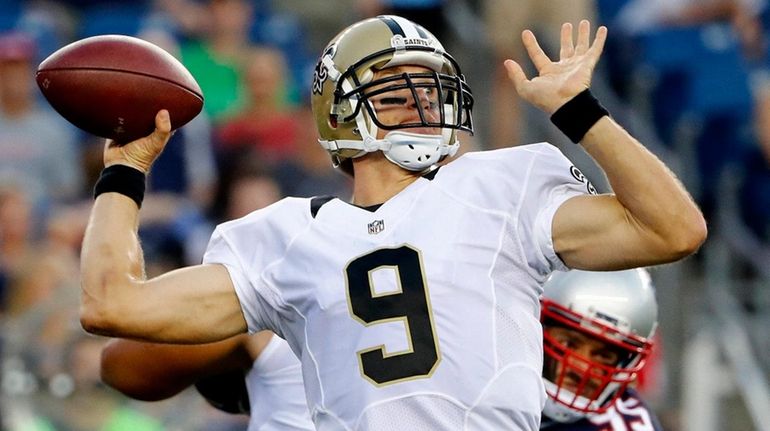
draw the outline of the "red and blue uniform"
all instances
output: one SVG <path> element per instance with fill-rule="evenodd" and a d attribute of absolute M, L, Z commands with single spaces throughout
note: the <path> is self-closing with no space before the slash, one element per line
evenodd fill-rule
<path fill-rule="evenodd" d="M 542 419 L 540 430 L 545 431 L 664 431 L 654 413 L 639 396 L 637 392 L 629 388 L 624 394 L 615 401 L 611 407 L 601 414 L 590 415 L 575 422 L 563 423 L 553 421 L 544 415 Z"/>

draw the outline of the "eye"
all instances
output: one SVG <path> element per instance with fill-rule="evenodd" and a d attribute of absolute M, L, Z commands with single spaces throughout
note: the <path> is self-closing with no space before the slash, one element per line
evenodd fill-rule
<path fill-rule="evenodd" d="M 619 358 L 618 354 L 611 350 L 606 349 L 602 349 L 594 353 L 594 356 L 598 362 L 607 365 L 612 365 L 616 364 Z"/>
<path fill-rule="evenodd" d="M 402 105 L 406 104 L 406 98 L 402 97 L 385 97 L 381 99 L 380 98 L 379 103 L 382 105 Z"/>
<path fill-rule="evenodd" d="M 570 349 L 575 350 L 579 348 L 580 344 L 573 339 L 566 339 L 568 340 L 564 340 L 562 344 L 566 347 Z"/>
<path fill-rule="evenodd" d="M 557 336 L 556 339 L 560 345 L 561 345 L 565 348 L 569 349 L 574 350 L 580 347 L 581 343 L 576 338 L 563 334 L 559 334 L 562 336 Z"/>

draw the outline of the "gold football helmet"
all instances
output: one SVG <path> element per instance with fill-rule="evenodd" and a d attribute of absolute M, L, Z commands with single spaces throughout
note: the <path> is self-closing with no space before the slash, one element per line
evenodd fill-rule
<path fill-rule="evenodd" d="M 408 170 L 422 171 L 455 153 L 459 145 L 456 131 L 461 130 L 472 133 L 473 129 L 471 116 L 473 97 L 456 61 L 446 52 L 441 44 L 431 33 L 421 26 L 399 16 L 380 16 L 360 21 L 343 30 L 325 48 L 315 68 L 311 97 L 314 116 L 320 136 L 319 142 L 331 155 L 335 167 L 346 160 L 381 150 L 390 161 Z M 412 104 L 417 113 L 414 121 L 399 124 L 386 122 L 377 112 L 377 101 L 400 100 L 403 104 L 409 99 L 417 101 L 427 97 L 430 102 Z M 377 71 L 396 66 L 423 66 L 426 72 L 405 72 L 374 79 Z M 425 129 L 440 130 L 438 135 L 425 134 Z M 378 130 L 387 131 L 383 139 L 377 139 Z"/>

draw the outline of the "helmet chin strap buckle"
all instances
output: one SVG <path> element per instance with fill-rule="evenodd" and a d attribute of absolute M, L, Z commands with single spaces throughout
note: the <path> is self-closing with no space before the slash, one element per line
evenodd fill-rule
<path fill-rule="evenodd" d="M 370 135 L 364 138 L 362 143 L 363 149 L 366 153 L 374 152 L 379 150 L 386 151 L 390 150 L 392 144 L 385 140 L 379 140 Z"/>

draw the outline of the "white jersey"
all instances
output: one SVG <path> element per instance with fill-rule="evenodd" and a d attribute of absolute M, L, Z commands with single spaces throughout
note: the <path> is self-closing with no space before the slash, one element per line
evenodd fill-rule
<path fill-rule="evenodd" d="M 248 431 L 309 431 L 315 429 L 312 423 L 306 401 L 299 361 L 285 341 L 274 335 L 270 341 L 264 348 L 254 362 L 251 370 L 244 376 L 250 403 L 250 417 Z"/>
<path fill-rule="evenodd" d="M 554 213 L 563 202 L 592 188 L 586 180 L 554 146 L 543 143 L 468 154 L 416 181 L 375 210 L 359 208 L 341 200 L 289 198 L 237 220 L 219 225 L 212 238 L 203 262 L 223 264 L 229 271 L 250 330 L 270 329 L 283 336 L 300 359 L 311 416 L 318 430 L 537 430 L 546 395 L 541 378 L 543 352 L 538 300 L 546 277 L 554 269 L 566 269 L 552 248 L 551 226 Z"/>

